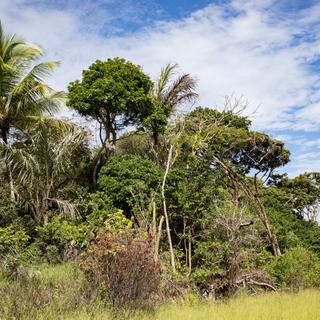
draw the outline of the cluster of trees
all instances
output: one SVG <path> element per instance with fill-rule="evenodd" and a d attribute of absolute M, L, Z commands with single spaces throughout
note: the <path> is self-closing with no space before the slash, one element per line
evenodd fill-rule
<path fill-rule="evenodd" d="M 320 173 L 305 173 L 293 179 L 276 171 L 289 162 L 290 153 L 281 142 L 264 133 L 251 130 L 251 121 L 242 114 L 245 108 L 240 99 L 228 98 L 220 111 L 210 108 L 196 107 L 189 113 L 181 113 L 185 104 L 195 104 L 198 98 L 196 80 L 188 74 L 179 73 L 177 65 L 169 64 L 161 70 L 159 79 L 152 81 L 139 66 L 120 58 L 94 62 L 82 75 L 82 79 L 70 83 L 67 93 L 57 92 L 45 83 L 45 79 L 58 64 L 57 62 L 36 62 L 42 54 L 42 50 L 15 37 L 8 37 L 0 26 L 0 254 L 3 261 L 10 255 L 15 254 L 32 263 L 42 261 L 54 263 L 67 259 L 76 259 L 88 247 L 99 253 L 99 244 L 109 242 L 94 240 L 94 247 L 89 243 L 103 230 L 122 233 L 126 230 L 145 230 L 151 249 L 142 249 L 159 262 L 166 274 L 181 275 L 202 290 L 230 294 L 240 286 L 272 288 L 278 285 L 320 286 L 320 228 L 317 222 L 319 207 Z M 54 117 L 54 113 L 65 104 L 87 119 L 98 123 L 100 129 L 92 134 L 99 137 L 101 145 L 92 146 L 89 129 Z M 116 241 L 115 236 L 106 235 L 102 238 Z M 129 242 L 139 256 L 135 242 Z"/>

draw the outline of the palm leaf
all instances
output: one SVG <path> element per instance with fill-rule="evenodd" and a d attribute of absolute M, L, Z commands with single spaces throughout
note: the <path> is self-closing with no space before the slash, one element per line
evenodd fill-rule
<path fill-rule="evenodd" d="M 156 84 L 155 89 L 155 95 L 160 99 L 167 86 L 170 82 L 172 78 L 172 77 L 175 73 L 178 66 L 177 64 L 166 64 L 161 70 L 160 76 Z"/>

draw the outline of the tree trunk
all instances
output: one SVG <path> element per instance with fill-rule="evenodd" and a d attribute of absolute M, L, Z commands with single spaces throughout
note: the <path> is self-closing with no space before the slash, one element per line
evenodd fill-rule
<path fill-rule="evenodd" d="M 272 247 L 273 253 L 276 256 L 280 256 L 281 252 L 279 244 L 276 236 L 270 223 L 266 212 L 262 204 L 255 193 L 251 189 L 243 179 L 243 178 L 239 176 L 237 172 L 236 172 L 226 164 L 222 161 L 215 157 L 215 161 L 221 165 L 228 173 L 231 178 L 235 180 L 233 181 L 238 184 L 238 185 L 244 192 L 247 196 L 251 202 L 257 213 L 260 220 L 264 226 L 267 232 L 267 236 L 270 243 Z"/>
<path fill-rule="evenodd" d="M 14 184 L 13 181 L 12 172 L 10 167 L 7 162 L 8 161 L 5 161 L 7 172 L 7 177 L 10 189 L 10 197 L 12 201 L 16 201 L 15 200 Z M 5 145 L 8 145 L 8 141 L 9 129 L 5 129 L 3 128 L 2 127 L 1 132 L 2 139 Z"/>
<path fill-rule="evenodd" d="M 185 254 L 185 263 L 187 269 L 188 267 L 188 250 L 187 246 L 186 231 L 186 220 L 184 217 L 183 222 L 183 239 Z"/>
<path fill-rule="evenodd" d="M 192 239 L 191 230 L 189 226 L 188 233 L 188 275 L 189 277 L 192 271 Z"/>
<path fill-rule="evenodd" d="M 176 272 L 175 261 L 174 251 L 173 248 L 171 236 L 170 225 L 167 209 L 166 203 L 165 192 L 165 187 L 167 176 L 169 171 L 172 158 L 173 148 L 172 144 L 170 146 L 167 161 L 166 168 L 161 188 L 161 191 L 163 203 L 163 209 L 165 218 L 167 235 L 169 248 L 171 261 L 171 264 L 173 272 Z"/>
<path fill-rule="evenodd" d="M 158 232 L 156 237 L 155 246 L 155 260 L 158 260 L 159 258 L 159 249 L 161 236 L 162 226 L 164 219 L 164 218 L 165 217 L 161 216 L 158 227 Z"/>
<path fill-rule="evenodd" d="M 93 172 L 92 176 L 93 184 L 95 185 L 97 184 L 98 172 L 100 168 L 105 151 L 104 147 L 101 147 L 101 148 L 98 153 L 97 158 L 97 159 Z"/>

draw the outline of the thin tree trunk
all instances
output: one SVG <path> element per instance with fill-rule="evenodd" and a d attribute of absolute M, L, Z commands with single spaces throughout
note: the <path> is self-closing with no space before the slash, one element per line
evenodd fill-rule
<path fill-rule="evenodd" d="M 97 159 L 93 172 L 92 176 L 93 184 L 95 185 L 97 184 L 98 172 L 100 166 L 102 161 L 103 155 L 103 154 L 105 151 L 104 147 L 101 147 L 101 148 L 98 153 L 97 158 Z"/>
<path fill-rule="evenodd" d="M 10 167 L 6 160 L 5 162 L 7 171 L 7 176 L 10 189 L 10 196 L 11 200 L 15 201 L 14 183 L 13 182 L 12 172 Z M 6 130 L 2 128 L 1 133 L 2 139 L 5 145 L 8 146 L 8 140 L 9 130 Z"/>
<path fill-rule="evenodd" d="M 155 242 L 157 234 L 156 216 L 156 207 L 154 199 L 152 201 L 152 215 L 153 217 L 152 222 L 153 220 L 152 227 L 152 231 L 153 239 Z"/>
<path fill-rule="evenodd" d="M 176 272 L 174 252 L 172 242 L 170 228 L 170 224 L 167 210 L 165 194 L 165 187 L 167 176 L 169 171 L 172 158 L 173 148 L 172 144 L 171 146 L 170 144 L 167 161 L 166 168 L 161 188 L 161 192 L 163 201 L 163 209 L 165 218 L 167 235 L 169 248 L 171 261 L 171 264 L 173 272 Z"/>
<path fill-rule="evenodd" d="M 185 254 L 185 260 L 186 268 L 188 268 L 188 250 L 187 246 L 186 231 L 186 221 L 184 217 L 183 222 L 183 239 Z"/>
<path fill-rule="evenodd" d="M 161 235 L 162 227 L 164 221 L 164 217 L 162 216 L 161 216 L 158 227 L 158 232 L 156 237 L 155 246 L 155 260 L 158 260 L 159 258 L 159 251 Z"/>
<path fill-rule="evenodd" d="M 189 226 L 188 233 L 188 275 L 189 277 L 192 271 L 192 241 L 191 230 Z"/>
<path fill-rule="evenodd" d="M 215 159 L 228 173 L 230 177 L 234 179 L 234 182 L 238 184 L 238 185 L 245 193 L 251 202 L 257 213 L 260 220 L 265 227 L 267 234 L 268 239 L 272 247 L 273 253 L 276 256 L 280 256 L 281 252 L 279 244 L 276 236 L 274 232 L 273 233 L 273 228 L 269 221 L 267 214 L 262 204 L 255 193 L 251 189 L 236 172 L 222 161 L 215 157 Z"/>
<path fill-rule="evenodd" d="M 10 167 L 7 164 L 8 175 L 8 179 L 10 190 L 10 197 L 12 201 L 15 201 L 16 197 L 15 198 L 14 186 L 12 174 Z"/>

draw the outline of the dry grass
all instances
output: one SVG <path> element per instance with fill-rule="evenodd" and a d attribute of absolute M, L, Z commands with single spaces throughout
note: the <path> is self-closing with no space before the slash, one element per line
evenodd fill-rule
<path fill-rule="evenodd" d="M 199 303 L 187 304 L 175 303 L 163 306 L 152 315 L 142 314 L 134 316 L 127 315 L 126 319 L 157 320 L 206 320 L 210 319 L 215 320 L 320 320 L 320 291 L 312 290 L 307 290 L 296 293 L 275 293 L 252 297 L 244 296 L 229 300 L 228 302 L 213 303 Z M 89 319 L 102 320 L 112 319 L 106 310 L 96 308 L 92 314 L 80 310 L 68 315 L 64 315 L 61 319 L 72 320 L 85 320 Z M 118 319 L 124 319 L 124 316 Z"/>
<path fill-rule="evenodd" d="M 81 274 L 78 269 L 69 264 L 56 266 L 40 266 L 36 268 L 42 274 L 37 281 L 17 282 L 7 282 L 2 278 L 0 289 L 1 294 L 0 305 L 0 320 L 18 319 L 23 320 L 52 320 L 105 320 L 114 319 L 109 310 L 100 299 L 86 299 L 81 292 L 83 287 Z M 209 319 L 216 320 L 320 320 L 320 290 L 305 290 L 297 293 L 270 293 L 258 296 L 242 296 L 222 302 L 212 303 L 200 301 L 192 296 L 183 303 L 169 303 L 157 308 L 153 314 L 142 313 L 134 315 L 130 313 L 120 315 L 117 319 L 162 320 L 205 320 Z"/>

